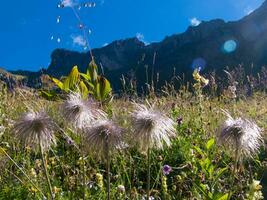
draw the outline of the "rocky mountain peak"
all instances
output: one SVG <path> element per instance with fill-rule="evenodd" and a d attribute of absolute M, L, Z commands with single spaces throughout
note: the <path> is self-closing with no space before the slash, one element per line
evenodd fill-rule
<path fill-rule="evenodd" d="M 137 81 L 140 86 L 144 85 L 146 78 L 144 66 L 148 66 L 148 71 L 150 74 L 155 53 L 156 53 L 154 69 L 154 73 L 160 73 L 160 82 L 163 83 L 171 78 L 174 67 L 176 70 L 176 74 L 181 75 L 182 73 L 191 75 L 193 63 L 197 60 L 202 60 L 204 71 L 222 70 L 225 66 L 233 67 L 242 64 L 245 66 L 250 66 L 252 62 L 257 70 L 263 65 L 267 65 L 267 0 L 262 5 L 262 6 L 240 20 L 231 22 L 226 22 L 220 19 L 216 19 L 209 21 L 204 21 L 198 26 L 194 27 L 190 26 L 183 34 L 176 34 L 165 38 L 163 41 L 146 45 L 136 37 L 123 40 L 118 40 L 113 42 L 102 48 L 93 49 L 93 53 L 97 63 L 102 65 L 105 74 L 115 86 L 115 90 L 122 74 L 126 75 L 131 73 L 131 77 L 136 76 Z M 74 65 L 77 65 L 81 71 L 85 71 L 90 61 L 90 57 L 89 53 L 82 53 L 61 49 L 56 49 L 51 56 L 51 63 L 46 72 L 53 76 L 59 77 L 68 73 Z M 233 51 L 228 52 L 224 50 L 226 41 L 230 41 L 230 44 L 235 45 Z"/>

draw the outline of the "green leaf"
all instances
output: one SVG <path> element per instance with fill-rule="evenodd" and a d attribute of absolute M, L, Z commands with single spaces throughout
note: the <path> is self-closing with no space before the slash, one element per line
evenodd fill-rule
<path fill-rule="evenodd" d="M 212 178 L 214 173 L 214 169 L 215 169 L 214 165 L 211 164 L 208 169 L 209 177 Z"/>
<path fill-rule="evenodd" d="M 100 87 L 100 86 L 99 82 L 96 82 L 96 84 L 94 88 L 94 92 L 92 93 L 94 93 L 94 97 L 98 100 L 101 100 Z"/>
<path fill-rule="evenodd" d="M 228 168 L 226 166 L 225 168 L 221 168 L 220 171 L 219 169 L 216 175 L 214 183 L 215 182 L 216 183 L 223 174 Z"/>
<path fill-rule="evenodd" d="M 57 79 L 52 77 L 51 79 L 54 83 L 55 84 L 62 90 L 63 90 L 64 86 L 62 82 L 61 81 Z"/>
<path fill-rule="evenodd" d="M 215 143 L 215 139 L 213 138 L 209 140 L 206 145 L 207 150 L 210 150 L 211 148 Z"/>
<path fill-rule="evenodd" d="M 111 91 L 111 87 L 109 81 L 105 78 L 102 76 L 101 75 L 98 79 L 99 87 L 99 91 L 101 100 L 103 100 L 109 95 Z"/>
<path fill-rule="evenodd" d="M 91 79 L 90 74 L 80 73 L 81 76 L 87 81 L 91 81 Z"/>
<path fill-rule="evenodd" d="M 213 200 L 212 199 L 211 197 L 210 199 L 209 192 L 206 191 L 207 189 L 206 185 L 205 185 L 201 183 L 196 183 L 194 184 L 198 191 L 203 195 L 204 195 L 205 199 L 209 200 Z"/>
<path fill-rule="evenodd" d="M 98 76 L 98 68 L 94 61 L 91 61 L 88 68 L 87 73 L 87 75 L 89 75 L 91 79 L 92 83 L 93 83 L 95 84 L 97 80 Z"/>
<path fill-rule="evenodd" d="M 41 94 L 39 95 L 48 100 L 53 100 L 57 98 L 57 93 L 53 91 L 49 91 L 41 90 L 39 94 Z"/>
<path fill-rule="evenodd" d="M 71 89 L 75 89 L 75 86 L 76 88 L 78 84 L 80 79 L 80 74 L 78 70 L 78 67 L 76 66 L 74 66 L 71 71 L 69 75 L 68 74 L 69 84 L 69 88 Z"/>
<path fill-rule="evenodd" d="M 69 77 L 67 77 L 64 79 L 63 86 L 63 90 L 67 92 L 70 90 L 70 81 Z"/>
<path fill-rule="evenodd" d="M 79 86 L 80 91 L 84 99 L 85 98 L 88 96 L 89 92 L 87 87 L 83 81 L 80 81 Z"/>
<path fill-rule="evenodd" d="M 196 150 L 197 154 L 198 152 L 203 158 L 205 154 L 204 153 L 199 147 L 195 146 L 193 146 L 194 150 Z"/>
<path fill-rule="evenodd" d="M 215 200 L 228 200 L 229 193 L 228 195 L 228 193 L 226 194 L 216 194 L 215 196 Z"/>
<path fill-rule="evenodd" d="M 90 81 L 84 80 L 82 81 L 86 84 L 88 89 L 90 90 L 94 90 L 95 87 L 94 84 L 93 85 Z"/>

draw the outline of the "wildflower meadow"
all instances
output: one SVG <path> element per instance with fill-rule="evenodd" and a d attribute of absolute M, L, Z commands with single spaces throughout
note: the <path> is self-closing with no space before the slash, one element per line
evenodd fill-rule
<path fill-rule="evenodd" d="M 266 39 L 266 20 L 266 2 L 255 13 L 248 5 L 245 10 L 251 12 L 240 21 L 227 23 L 222 20 L 202 21 L 193 16 L 190 20 L 191 25 L 183 34 L 167 37 L 161 42 L 147 42 L 145 36 L 137 31 L 135 39 L 120 40 L 110 44 L 106 43 L 94 51 L 91 46 L 101 45 L 90 40 L 99 39 L 87 24 L 89 9 L 93 19 L 101 21 L 103 29 L 97 26 L 101 37 L 108 37 L 114 28 L 119 32 L 126 28 L 116 29 L 118 23 L 122 26 L 132 25 L 132 18 L 123 22 L 126 13 L 119 5 L 114 6 L 115 1 L 100 1 L 93 2 L 62 0 L 54 6 L 56 11 L 47 9 L 44 4 L 41 9 L 46 9 L 45 20 L 49 19 L 51 13 L 57 15 L 53 26 L 43 26 L 44 18 L 22 18 L 18 28 L 29 24 L 33 27 L 41 24 L 43 29 L 49 29 L 49 42 L 53 42 L 63 48 L 67 45 L 72 48 L 79 47 L 79 52 L 64 50 L 57 50 L 52 54 L 50 66 L 37 72 L 19 71 L 0 73 L 0 200 L 185 200 L 256 200 L 267 199 L 267 153 L 266 149 L 267 109 L 267 68 L 242 65 L 235 66 L 235 59 L 242 58 L 247 62 L 252 62 L 247 55 L 257 52 L 250 57 L 265 62 L 266 43 L 256 40 L 260 38 Z M 165 16 L 175 5 L 159 2 L 154 10 L 148 2 L 145 12 L 151 15 L 138 19 L 138 23 L 144 23 L 145 19 L 153 19 L 156 27 L 152 35 L 156 35 L 170 23 L 176 20 L 168 20 Z M 45 54 L 41 50 L 51 48 L 40 36 L 43 43 L 38 46 L 39 55 Z M 32 28 L 29 43 L 33 43 L 36 29 Z M 97 14 L 103 8 L 106 18 L 102 20 Z M 225 67 L 211 68 L 222 62 L 228 63 Z M 158 21 L 152 14 L 158 15 L 165 13 Z M 28 53 L 34 61 L 40 57 Z M 183 63 L 193 63 L 189 66 L 182 67 Z M 19 54 L 26 52 L 26 48 L 19 50 Z M 7 49 L 16 50 L 17 44 Z M 141 24 L 139 28 L 152 29 Z M 167 12 L 162 11 L 166 6 L 170 6 Z M 114 21 L 111 14 L 120 18 Z M 241 43 L 248 40 L 249 48 L 245 49 L 247 43 Z M 29 35 L 25 32 L 13 35 Z M 200 6 L 196 11 L 206 10 Z M 5 26 L 18 27 L 11 23 Z M 244 32 L 238 37 L 239 29 Z M 128 6 L 129 12 L 135 8 Z M 12 60 L 20 60 L 10 55 Z M 254 43 L 257 49 L 252 51 Z M 139 2 L 133 7 L 140 7 Z M 16 41 L 13 37 L 9 42 Z M 71 37 L 72 43 L 67 41 Z M 25 76 L 28 82 L 24 83 Z"/>
<path fill-rule="evenodd" d="M 104 101 L 89 94 L 85 96 L 79 88 L 62 93 L 54 100 L 48 100 L 42 96 L 42 92 L 18 89 L 12 94 L 2 84 L 1 95 L 1 186 L 0 199 L 7 199 L 221 199 L 263 199 L 266 181 L 265 133 L 266 123 L 266 94 L 262 92 L 256 92 L 250 97 L 231 98 L 227 96 L 213 97 L 204 90 L 210 82 L 196 70 L 193 75 L 194 79 L 193 90 L 181 89 L 174 92 L 169 90 L 167 95 L 130 96 L 125 94 L 118 98 L 112 98 L 111 91 Z"/>

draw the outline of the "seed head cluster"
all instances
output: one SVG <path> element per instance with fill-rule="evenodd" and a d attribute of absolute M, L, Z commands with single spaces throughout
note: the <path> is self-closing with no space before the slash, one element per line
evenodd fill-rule
<path fill-rule="evenodd" d="M 56 127 L 55 124 L 52 119 L 48 116 L 46 112 L 42 111 L 38 112 L 31 111 L 26 113 L 14 124 L 13 131 L 15 138 L 17 138 L 23 145 L 28 146 L 34 149 L 38 149 L 40 143 L 44 151 L 46 151 L 50 148 L 52 144 L 55 144 L 56 139 L 55 141 L 54 131 Z"/>
<path fill-rule="evenodd" d="M 139 146 L 141 150 L 145 151 L 149 148 L 153 148 L 162 149 L 165 142 L 168 147 L 171 144 L 170 139 L 175 136 L 174 121 L 160 112 L 153 109 L 152 105 L 148 107 L 144 105 L 135 103 L 135 110 L 131 113 L 132 119 L 132 123 L 134 134 L 133 132 L 133 137 Z"/>
<path fill-rule="evenodd" d="M 99 109 L 97 107 L 93 101 L 83 99 L 81 95 L 78 93 L 73 93 L 69 94 L 68 98 L 63 105 L 62 108 L 63 117 L 64 117 L 66 121 L 71 123 L 75 129 L 81 130 L 91 125 L 91 123 L 98 119 L 106 119 L 106 116 L 107 117 L 105 113 Z"/>
<path fill-rule="evenodd" d="M 234 119 L 230 114 L 226 113 L 227 117 L 227 119 L 223 124 L 219 133 L 218 138 L 219 142 L 227 147 L 232 151 L 234 152 L 238 159 L 246 158 L 255 156 L 259 151 L 260 147 L 263 143 L 263 139 L 261 134 L 261 130 L 258 126 L 258 125 L 251 121 L 247 119 L 240 118 Z"/>
<path fill-rule="evenodd" d="M 119 147 L 122 143 L 123 135 L 123 130 L 113 122 L 109 120 L 99 120 L 94 123 L 94 125 L 85 129 L 84 133 L 86 144 L 87 150 L 90 152 L 96 153 L 97 155 L 104 156 L 110 151 L 112 151 Z"/>

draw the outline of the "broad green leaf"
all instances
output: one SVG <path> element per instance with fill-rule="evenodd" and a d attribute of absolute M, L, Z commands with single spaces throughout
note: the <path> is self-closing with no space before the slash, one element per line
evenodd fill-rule
<path fill-rule="evenodd" d="M 215 169 L 214 165 L 211 164 L 208 169 L 209 177 L 212 178 L 214 173 L 214 169 Z"/>
<path fill-rule="evenodd" d="M 227 169 L 229 168 L 226 167 L 224 168 L 222 168 L 219 170 L 218 171 L 216 174 L 215 181 L 214 182 L 216 183 Z"/>
<path fill-rule="evenodd" d="M 202 156 L 204 156 L 204 152 L 198 147 L 197 146 L 193 146 L 193 147 L 197 152 L 198 153 Z"/>
<path fill-rule="evenodd" d="M 217 177 L 220 177 L 227 169 L 227 167 L 220 169 L 217 174 Z"/>
<path fill-rule="evenodd" d="M 96 100 L 103 101 L 108 97 L 111 92 L 111 86 L 109 81 L 103 76 L 98 76 L 98 68 L 94 61 L 90 62 L 90 63 L 86 73 L 80 73 L 77 66 L 74 66 L 68 76 L 63 77 L 59 80 L 55 78 L 51 78 L 54 83 L 62 90 L 67 93 L 71 91 L 77 91 L 81 93 L 83 97 L 87 97 L 89 95 L 87 94 L 92 94 Z M 49 97 L 49 94 L 45 95 Z"/>
<path fill-rule="evenodd" d="M 196 184 L 197 183 L 194 184 L 195 186 L 198 190 L 205 198 L 205 199 L 212 200 L 209 196 L 209 192 L 206 191 L 207 188 L 206 187 L 204 184 L 200 183 Z"/>
<path fill-rule="evenodd" d="M 80 91 L 84 99 L 85 98 L 88 96 L 89 92 L 87 87 L 83 81 L 80 81 L 79 86 Z"/>
<path fill-rule="evenodd" d="M 100 95 L 101 100 L 103 100 L 109 95 L 111 91 L 111 87 L 109 81 L 107 79 L 102 76 L 100 76 L 98 80 L 99 85 L 99 89 Z"/>
<path fill-rule="evenodd" d="M 210 166 L 211 162 L 212 161 L 208 158 L 207 157 L 204 161 L 206 166 L 208 166 L 206 167 Z"/>
<path fill-rule="evenodd" d="M 90 74 L 80 73 L 81 76 L 87 81 L 91 81 L 91 79 Z"/>
<path fill-rule="evenodd" d="M 70 80 L 68 76 L 67 79 L 66 77 L 63 83 L 63 90 L 67 92 L 70 90 Z"/>
<path fill-rule="evenodd" d="M 63 90 L 64 86 L 62 82 L 61 81 L 57 79 L 52 77 L 53 78 L 51 78 L 54 83 L 62 90 Z"/>
<path fill-rule="evenodd" d="M 213 199 L 211 200 L 215 199 L 213 198 L 213 194 L 210 192 L 208 192 L 208 195 L 209 199 Z"/>
<path fill-rule="evenodd" d="M 70 89 L 74 89 L 78 84 L 80 79 L 80 74 L 78 70 L 78 67 L 76 66 L 74 66 L 71 71 L 69 75 L 68 74 L 69 82 L 69 87 Z"/>
<path fill-rule="evenodd" d="M 207 150 L 211 150 L 210 149 L 215 143 L 215 139 L 213 138 L 209 140 L 206 145 Z"/>
<path fill-rule="evenodd" d="M 215 199 L 216 200 L 228 200 L 229 193 L 228 195 L 228 193 L 226 194 L 216 194 Z"/>
<path fill-rule="evenodd" d="M 89 90 L 94 90 L 95 87 L 94 84 L 93 85 L 90 81 L 84 80 L 83 81 L 86 85 Z"/>
<path fill-rule="evenodd" d="M 89 75 L 91 79 L 92 83 L 93 83 L 95 84 L 97 80 L 98 76 L 98 68 L 94 61 L 91 61 L 88 68 L 87 73 L 87 75 Z"/>
<path fill-rule="evenodd" d="M 97 100 L 101 100 L 100 87 L 99 81 L 98 83 L 97 81 L 94 89 L 94 96 Z"/>
<path fill-rule="evenodd" d="M 57 93 L 54 91 L 49 91 L 41 90 L 39 94 L 41 94 L 39 95 L 48 100 L 52 100 L 57 98 Z"/>

